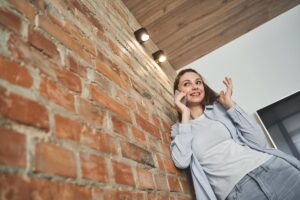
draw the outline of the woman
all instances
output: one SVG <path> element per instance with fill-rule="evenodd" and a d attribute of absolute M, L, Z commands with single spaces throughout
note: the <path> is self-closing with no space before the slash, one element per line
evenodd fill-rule
<path fill-rule="evenodd" d="M 197 199 L 199 200 L 212 199 L 229 200 L 233 199 L 252 200 L 276 199 L 293 200 L 300 199 L 300 162 L 295 158 L 275 149 L 267 148 L 267 143 L 260 128 L 231 98 L 233 87 L 231 79 L 226 77 L 223 82 L 226 87 L 226 92 L 222 91 L 218 94 L 213 91 L 209 86 L 205 84 L 201 75 L 191 68 L 180 71 L 174 83 L 175 105 L 178 110 L 179 122 L 173 125 L 171 133 L 172 141 L 170 145 L 172 158 L 176 167 L 184 169 L 190 167 Z"/>

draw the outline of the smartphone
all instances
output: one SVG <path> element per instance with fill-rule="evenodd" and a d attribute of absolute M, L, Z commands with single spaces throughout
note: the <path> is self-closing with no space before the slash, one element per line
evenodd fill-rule
<path fill-rule="evenodd" d="M 187 105 L 187 96 L 185 96 L 181 99 L 181 103 L 184 103 L 182 104 Z M 176 96 L 181 92 L 177 90 L 176 90 L 175 92 L 175 96 Z"/>

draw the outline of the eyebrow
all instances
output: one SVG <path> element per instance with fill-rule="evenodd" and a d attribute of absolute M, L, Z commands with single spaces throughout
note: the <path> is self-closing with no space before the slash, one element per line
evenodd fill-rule
<path fill-rule="evenodd" d="M 197 79 L 194 80 L 196 81 L 201 80 L 202 82 L 202 79 L 201 78 L 197 78 Z M 182 82 L 190 81 L 188 78 L 187 80 L 183 80 Z"/>

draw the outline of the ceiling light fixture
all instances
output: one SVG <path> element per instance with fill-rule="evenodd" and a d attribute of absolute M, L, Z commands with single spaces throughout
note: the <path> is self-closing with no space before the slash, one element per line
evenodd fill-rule
<path fill-rule="evenodd" d="M 135 36 L 138 41 L 138 42 L 143 43 L 148 40 L 149 40 L 150 37 L 146 29 L 145 28 L 141 28 L 136 31 L 134 33 Z"/>
<path fill-rule="evenodd" d="M 152 54 L 153 59 L 158 63 L 161 63 L 166 61 L 167 59 L 167 58 L 163 50 L 158 50 L 158 51 Z"/>

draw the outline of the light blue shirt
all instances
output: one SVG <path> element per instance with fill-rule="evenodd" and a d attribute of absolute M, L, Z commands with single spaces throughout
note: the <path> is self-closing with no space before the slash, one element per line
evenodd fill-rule
<path fill-rule="evenodd" d="M 276 156 L 280 157 L 284 159 L 300 170 L 300 161 L 295 158 L 276 149 L 272 148 L 267 148 L 267 144 L 262 131 L 258 124 L 237 105 L 226 111 L 221 104 L 216 102 L 212 105 L 206 106 L 204 113 L 207 118 L 223 123 L 230 133 L 233 140 L 239 144 L 248 146 L 253 149 Z M 176 167 L 184 169 L 185 168 L 190 167 L 192 177 L 197 200 L 215 200 L 217 199 L 210 185 L 206 175 L 203 169 L 192 150 L 192 145 L 191 145 L 193 137 L 191 123 L 181 124 L 182 123 L 177 123 L 172 126 L 171 134 L 172 140 L 170 146 L 172 159 Z"/>

